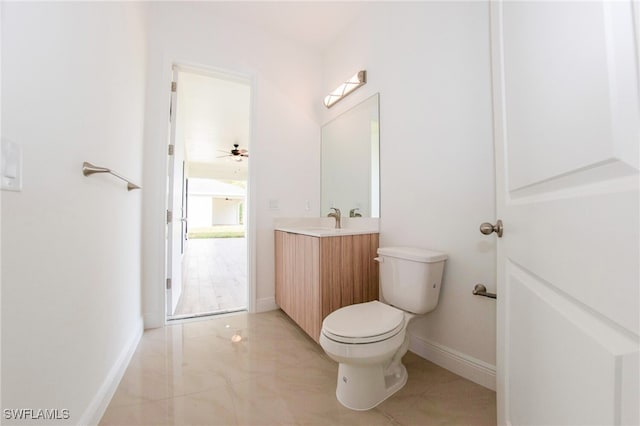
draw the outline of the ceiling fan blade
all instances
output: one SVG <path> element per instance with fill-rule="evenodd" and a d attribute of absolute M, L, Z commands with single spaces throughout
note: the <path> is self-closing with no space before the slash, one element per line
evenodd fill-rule
<path fill-rule="evenodd" d="M 215 158 L 221 158 L 230 157 L 233 155 L 223 155 L 225 156 L 219 156 Z"/>

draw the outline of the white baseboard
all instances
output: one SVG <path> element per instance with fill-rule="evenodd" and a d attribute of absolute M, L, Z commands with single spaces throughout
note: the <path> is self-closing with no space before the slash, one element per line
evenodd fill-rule
<path fill-rule="evenodd" d="M 119 357 L 117 358 L 98 391 L 81 417 L 77 424 L 82 425 L 97 425 L 100 421 L 110 402 L 124 374 L 135 351 L 143 333 L 143 320 L 140 318 L 128 343 L 123 349 Z"/>
<path fill-rule="evenodd" d="M 275 301 L 275 297 L 268 297 L 266 298 L 257 299 L 256 302 L 256 308 L 255 312 L 265 312 L 279 309 L 279 306 L 277 305 Z"/>
<path fill-rule="evenodd" d="M 496 371 L 495 366 L 429 340 L 412 335 L 410 338 L 410 350 L 416 354 L 462 377 L 494 391 L 496 390 Z"/>

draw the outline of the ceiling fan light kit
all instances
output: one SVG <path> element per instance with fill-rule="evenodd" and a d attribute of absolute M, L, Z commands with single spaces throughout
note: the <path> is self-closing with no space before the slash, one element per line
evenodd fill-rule
<path fill-rule="evenodd" d="M 235 143 L 237 144 L 233 144 L 233 149 L 229 150 L 227 155 L 216 157 L 219 158 L 231 157 L 234 160 L 239 162 L 243 160 L 243 158 L 248 158 L 249 154 L 247 150 L 245 149 L 239 149 L 239 144 Z M 226 151 L 220 151 L 223 152 L 228 152 Z"/>

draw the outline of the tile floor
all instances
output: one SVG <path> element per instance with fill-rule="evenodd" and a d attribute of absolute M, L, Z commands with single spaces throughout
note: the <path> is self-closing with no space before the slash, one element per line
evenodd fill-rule
<path fill-rule="evenodd" d="M 145 332 L 129 366 L 114 396 L 101 421 L 101 425 L 399 425 L 496 425 L 495 393 L 439 367 L 410 352 L 403 359 L 409 374 L 408 382 L 403 389 L 374 409 L 363 412 L 352 411 L 342 406 L 335 398 L 337 364 L 327 357 L 319 346 L 301 331 L 283 312 L 278 310 L 259 314 L 230 314 L 196 322 L 187 322 Z M 241 342 L 231 342 L 234 335 L 242 336 Z"/>
<path fill-rule="evenodd" d="M 247 289 L 246 266 L 247 255 L 245 238 L 211 238 L 207 239 L 188 239 L 184 258 L 183 277 L 183 291 L 173 316 L 180 317 L 215 312 L 224 312 L 245 309 L 247 305 Z"/>

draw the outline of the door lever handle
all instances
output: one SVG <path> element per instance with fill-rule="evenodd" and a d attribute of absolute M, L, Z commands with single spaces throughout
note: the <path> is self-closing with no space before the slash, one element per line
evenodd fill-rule
<path fill-rule="evenodd" d="M 485 235 L 489 235 L 494 232 L 496 233 L 499 238 L 501 238 L 503 234 L 503 224 L 501 220 L 497 220 L 496 224 L 494 225 L 490 223 L 486 222 L 481 224 L 479 229 L 481 233 Z"/>
<path fill-rule="evenodd" d="M 476 284 L 472 292 L 473 295 L 477 295 L 495 299 L 498 297 L 495 293 L 491 293 L 487 292 L 486 286 L 482 284 Z"/>

